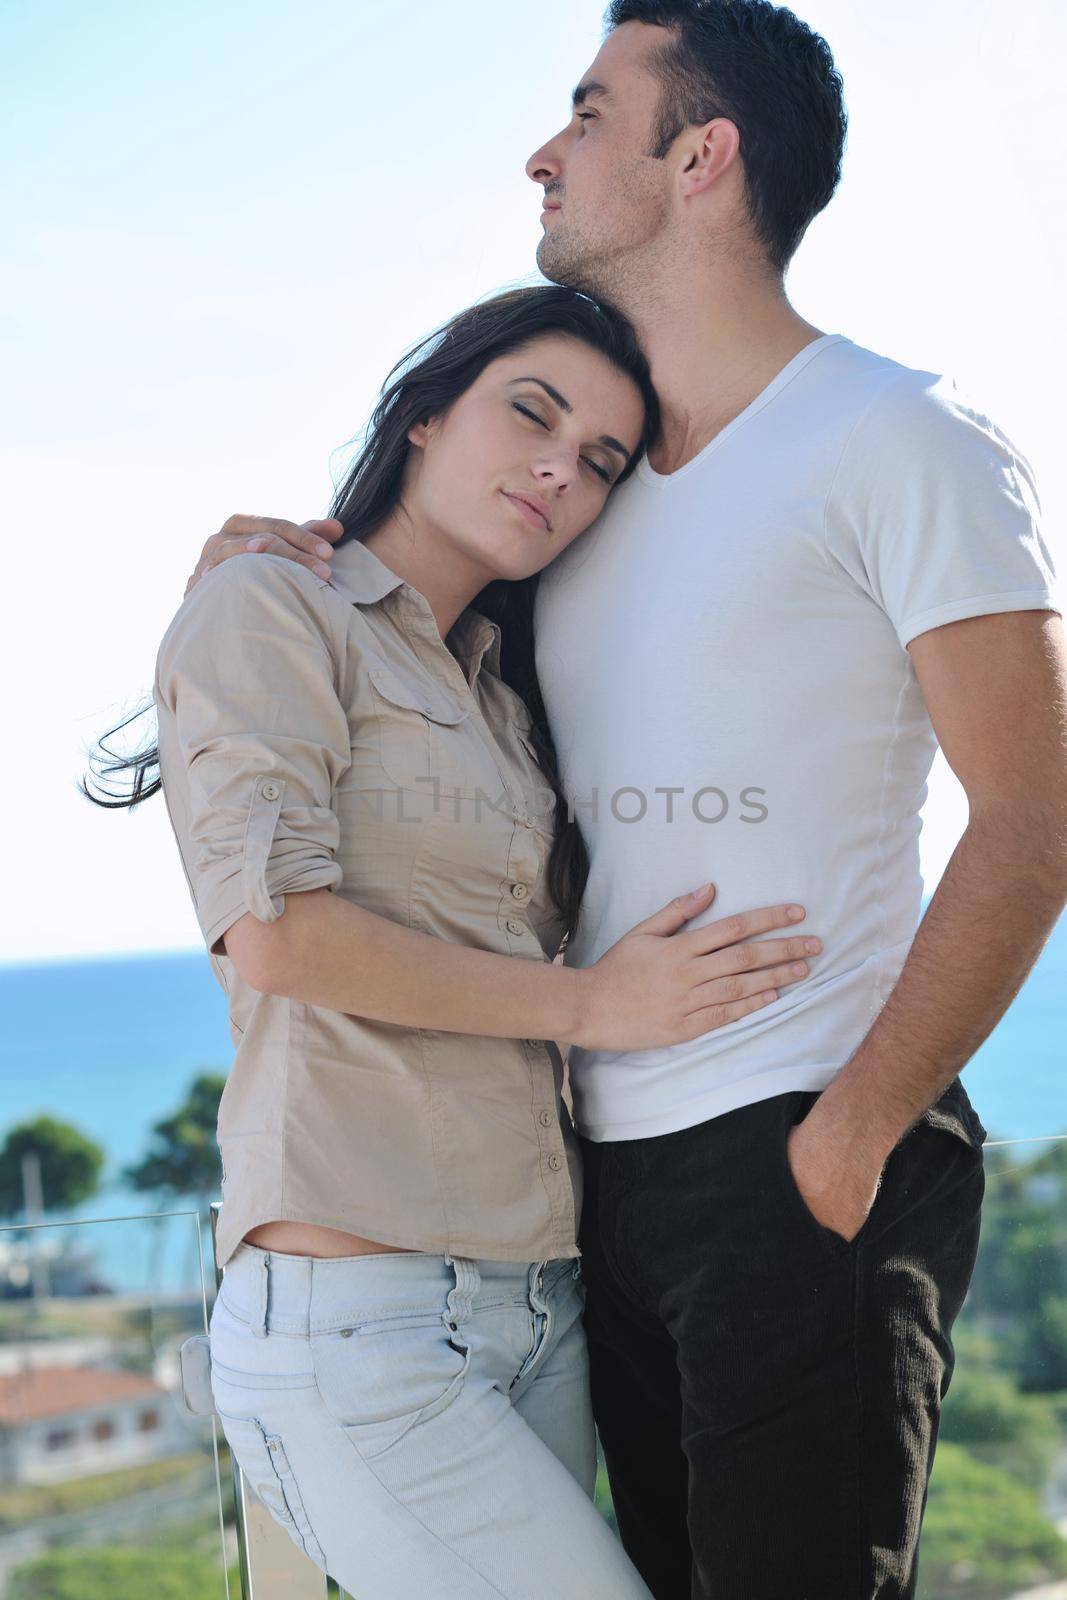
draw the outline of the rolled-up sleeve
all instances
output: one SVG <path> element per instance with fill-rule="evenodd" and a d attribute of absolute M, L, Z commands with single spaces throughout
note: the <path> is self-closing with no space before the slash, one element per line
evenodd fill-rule
<path fill-rule="evenodd" d="M 340 832 L 332 796 L 351 759 L 348 718 L 338 694 L 340 649 L 320 583 L 302 565 L 262 553 L 253 559 L 234 558 L 208 573 L 187 596 L 163 638 L 157 657 L 154 693 L 160 724 L 160 768 L 164 791 L 179 781 L 188 797 L 188 849 L 185 864 L 200 926 L 211 954 L 220 955 L 222 934 L 247 912 L 266 924 L 283 915 L 285 893 L 340 886 L 343 871 L 336 857 Z"/>

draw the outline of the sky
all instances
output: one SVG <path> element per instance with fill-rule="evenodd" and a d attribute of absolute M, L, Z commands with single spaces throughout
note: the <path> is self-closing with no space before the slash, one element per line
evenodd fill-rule
<path fill-rule="evenodd" d="M 462 306 L 508 284 L 535 282 L 540 192 L 523 174 L 527 156 L 567 120 L 570 92 L 600 45 L 602 8 L 596 0 L 439 0 L 184 1 L 181 5 L 0 0 L 0 509 L 7 553 L 0 617 L 5 774 L 0 803 L 5 862 L 0 962 L 201 947 L 201 940 L 161 796 L 130 812 L 101 811 L 78 792 L 95 739 L 150 698 L 155 653 L 205 541 L 232 512 L 321 517 L 388 370 L 411 344 Z M 1062 136 L 1067 15 L 1057 0 L 899 0 L 811 0 L 796 9 L 828 39 L 843 74 L 851 127 L 840 190 L 809 230 L 786 281 L 792 303 L 807 320 L 912 366 L 953 374 L 1010 435 L 1036 471 L 1047 540 L 1060 575 L 1067 569 L 1067 467 L 1060 388 L 1067 350 L 1059 287 L 1067 278 L 1067 163 Z M 926 892 L 932 893 L 967 821 L 966 797 L 939 753 L 920 839 Z M 135 746 L 154 730 L 151 713 L 132 728 Z"/>

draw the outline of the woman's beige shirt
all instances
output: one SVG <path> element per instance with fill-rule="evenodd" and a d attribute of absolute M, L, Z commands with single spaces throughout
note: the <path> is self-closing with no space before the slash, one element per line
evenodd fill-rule
<path fill-rule="evenodd" d="M 523 960 L 553 961 L 564 927 L 544 883 L 554 798 L 526 742 L 531 720 L 522 699 L 499 678 L 500 628 L 469 607 L 443 641 L 427 600 L 356 539 L 335 550 L 329 581 L 288 559 L 269 555 L 227 561 L 205 575 L 183 602 L 159 646 L 155 686 L 163 791 L 199 922 L 217 978 L 227 993 L 235 1057 L 218 1112 L 223 1204 L 217 1243 L 221 1263 L 253 1225 L 282 1218 L 315 1223 L 421 1251 L 514 1261 L 576 1256 L 582 1186 L 580 1153 L 563 1093 L 563 1060 L 553 1040 L 483 1037 L 383 1023 L 251 989 L 224 953 L 221 935 L 246 912 L 267 924 L 283 914 L 286 893 L 325 887 L 376 914 L 434 937 Z"/>

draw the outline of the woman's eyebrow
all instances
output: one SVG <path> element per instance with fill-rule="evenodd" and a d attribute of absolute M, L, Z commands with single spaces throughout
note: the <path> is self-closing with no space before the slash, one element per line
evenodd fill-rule
<path fill-rule="evenodd" d="M 554 402 L 567 414 L 573 413 L 573 405 L 545 380 L 531 375 L 510 380 L 508 386 L 525 382 L 532 382 L 542 387 Z M 613 436 L 601 435 L 598 442 L 620 454 L 627 463 L 630 459 L 630 452 Z"/>

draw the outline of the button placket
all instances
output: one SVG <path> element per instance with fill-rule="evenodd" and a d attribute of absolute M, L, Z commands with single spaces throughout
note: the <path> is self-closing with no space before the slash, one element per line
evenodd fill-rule
<path fill-rule="evenodd" d="M 550 1173 L 557 1174 L 567 1171 L 566 1155 L 559 1148 L 562 1141 L 562 1135 L 557 1114 L 543 1105 L 535 1110 L 538 1143 L 543 1165 Z"/>
<path fill-rule="evenodd" d="M 542 869 L 542 860 L 535 843 L 528 835 L 519 833 L 518 828 L 524 825 L 522 817 L 517 812 L 513 817 L 516 827 L 508 848 L 507 874 L 501 883 L 500 914 L 507 932 L 516 937 L 534 933 L 532 927 L 515 914 L 520 909 L 529 911 L 537 880 Z"/>

